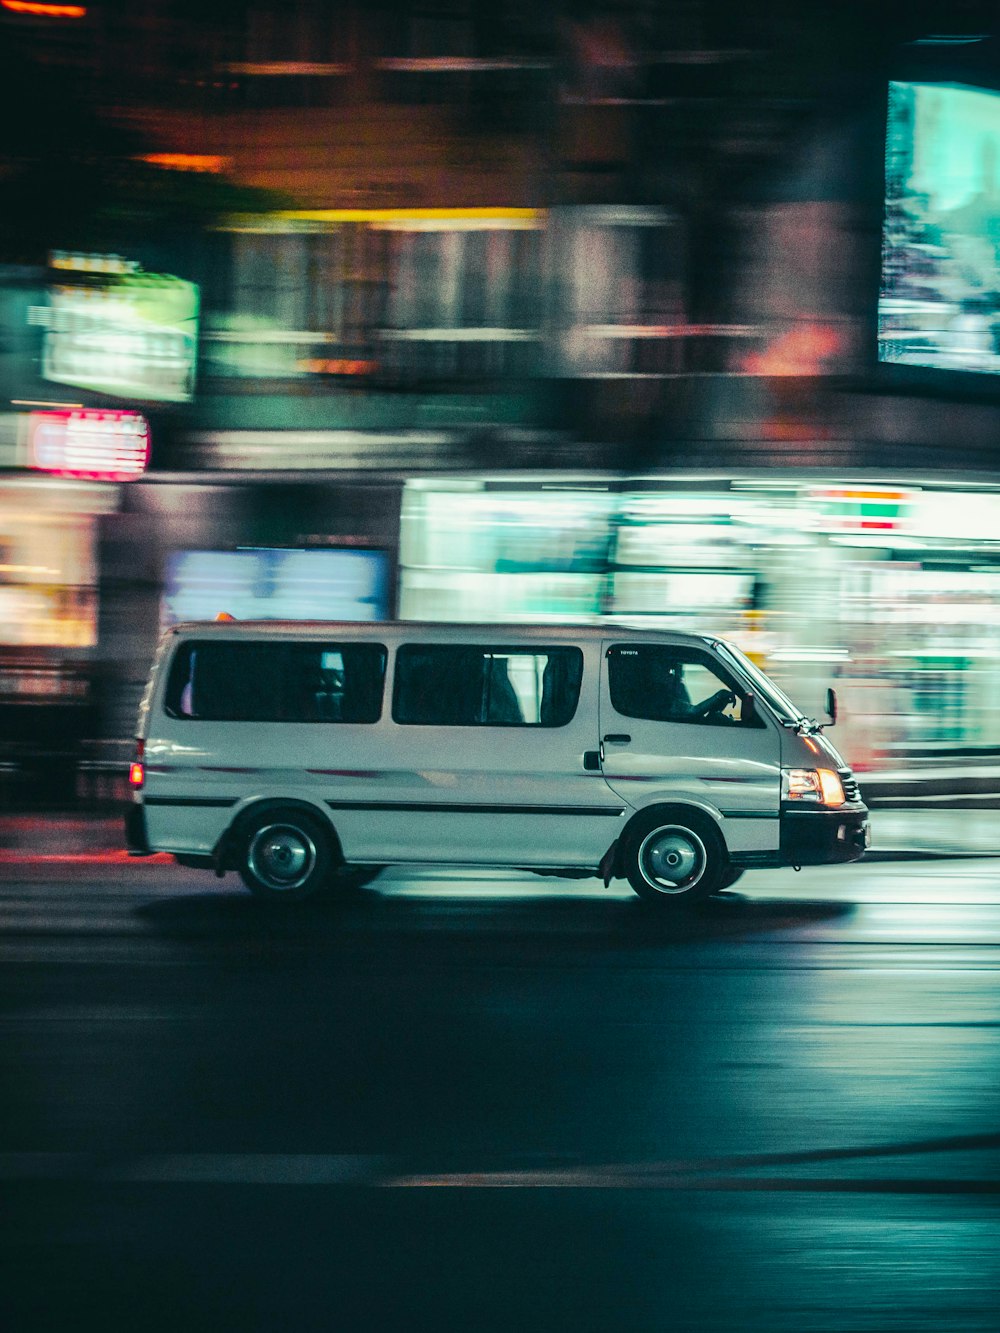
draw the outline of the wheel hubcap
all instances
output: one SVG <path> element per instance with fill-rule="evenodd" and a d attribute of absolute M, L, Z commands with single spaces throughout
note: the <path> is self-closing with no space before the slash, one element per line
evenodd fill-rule
<path fill-rule="evenodd" d="M 660 893 L 671 894 L 687 892 L 701 880 L 707 866 L 707 852 L 701 839 L 690 829 L 670 826 L 656 829 L 647 835 L 639 848 L 638 861 L 643 878 Z"/>
<path fill-rule="evenodd" d="M 279 891 L 298 888 L 306 881 L 316 862 L 316 848 L 308 834 L 294 826 L 276 824 L 262 828 L 255 833 L 248 850 L 247 861 L 252 873 L 267 887 Z"/>

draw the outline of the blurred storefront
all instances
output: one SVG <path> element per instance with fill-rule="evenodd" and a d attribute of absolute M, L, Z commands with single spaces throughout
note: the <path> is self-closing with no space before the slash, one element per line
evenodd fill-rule
<path fill-rule="evenodd" d="M 936 483 L 900 485 L 812 476 L 722 478 L 709 475 L 618 479 L 606 475 L 574 478 L 502 478 L 411 481 L 403 498 L 399 603 L 404 618 L 458 620 L 489 619 L 586 621 L 598 618 L 717 633 L 734 639 L 817 716 L 828 684 L 836 687 L 842 700 L 841 740 L 860 769 L 889 768 L 911 753 L 1000 752 L 1000 490 L 958 488 Z"/>
<path fill-rule="evenodd" d="M 99 729 L 95 674 L 99 638 L 98 555 L 100 522 L 117 506 L 116 487 L 66 479 L 0 475 L 0 786 L 5 788 L 16 771 L 23 797 L 65 798 L 72 790 L 74 770 L 84 741 Z"/>

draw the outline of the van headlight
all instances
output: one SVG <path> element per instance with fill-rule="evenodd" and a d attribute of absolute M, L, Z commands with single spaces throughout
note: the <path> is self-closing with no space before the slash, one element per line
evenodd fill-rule
<path fill-rule="evenodd" d="M 783 769 L 782 773 L 783 785 L 783 799 L 791 801 L 800 801 L 831 806 L 839 806 L 844 804 L 846 799 L 842 782 L 837 773 L 828 769 Z"/>

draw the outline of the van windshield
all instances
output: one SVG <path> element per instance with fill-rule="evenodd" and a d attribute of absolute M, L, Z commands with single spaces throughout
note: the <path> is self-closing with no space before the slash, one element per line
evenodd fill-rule
<path fill-rule="evenodd" d="M 733 645 L 717 639 L 714 644 L 718 650 L 736 664 L 740 671 L 752 682 L 757 693 L 766 700 L 780 720 L 797 724 L 804 720 L 805 716 L 779 688 L 772 680 L 768 677 L 741 651 Z"/>

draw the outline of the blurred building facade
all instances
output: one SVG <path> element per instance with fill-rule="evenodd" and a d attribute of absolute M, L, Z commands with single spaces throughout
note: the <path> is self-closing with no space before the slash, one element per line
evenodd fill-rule
<path fill-rule="evenodd" d="M 305 594 L 250 554 L 261 549 L 344 555 L 297 569 L 350 613 L 462 618 L 624 615 L 736 633 L 800 694 L 842 681 L 874 766 L 909 746 L 1000 747 L 989 699 L 1000 678 L 989 627 L 1000 571 L 992 488 L 997 475 L 997 393 L 979 375 L 941 383 L 886 375 L 875 356 L 886 85 L 901 47 L 941 28 L 933 6 L 746 6 L 695 0 L 591 6 L 432 0 L 427 3 L 237 3 L 201 9 L 185 0 L 143 0 L 127 7 L 90 5 L 74 18 L 0 5 L 1 29 L 47 73 L 69 77 L 82 104 L 130 137 L 101 225 L 69 215 L 43 254 L 12 252 L 0 278 L 5 342 L 0 353 L 0 581 L 4 698 L 21 706 L 42 687 L 74 708 L 73 736 L 125 737 L 158 628 L 207 581 L 238 597 L 248 580 L 276 612 Z M 152 441 L 146 469 L 123 481 L 113 468 L 39 465 L 37 412 L 141 414 Z M 950 6 L 947 29 L 961 37 L 989 32 L 989 6 Z M 887 528 L 864 524 L 864 505 L 893 509 Z M 248 558 L 224 574 L 217 557 L 243 550 Z"/>

